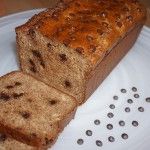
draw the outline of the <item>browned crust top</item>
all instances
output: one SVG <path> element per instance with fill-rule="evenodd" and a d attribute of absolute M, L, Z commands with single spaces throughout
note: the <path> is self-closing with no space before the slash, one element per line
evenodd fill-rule
<path fill-rule="evenodd" d="M 58 4 L 55 8 L 49 9 L 33 17 L 24 25 L 16 29 L 18 30 L 20 29 L 26 31 L 32 28 L 39 31 L 43 35 L 51 39 L 59 42 L 63 44 L 67 47 L 74 49 L 78 53 L 88 59 L 92 64 L 96 64 L 104 58 L 105 54 L 109 52 L 113 46 L 117 43 L 118 40 L 125 36 L 126 33 L 130 31 L 135 25 L 140 23 L 146 15 L 146 11 L 144 7 L 136 0 L 83 0 L 85 1 L 77 0 L 66 0 L 58 3 Z"/>

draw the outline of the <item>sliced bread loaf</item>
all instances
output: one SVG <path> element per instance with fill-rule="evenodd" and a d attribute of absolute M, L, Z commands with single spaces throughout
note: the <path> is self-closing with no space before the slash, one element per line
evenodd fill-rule
<path fill-rule="evenodd" d="M 44 83 L 37 80 L 31 76 L 24 74 L 21 72 L 14 72 L 0 78 L 0 132 L 5 134 L 17 140 L 28 144 L 33 146 L 40 147 L 44 147 L 51 146 L 57 139 L 58 135 L 74 116 L 76 108 L 76 100 L 72 97 L 54 88 L 50 87 Z"/>
<path fill-rule="evenodd" d="M 16 29 L 19 54 L 21 65 L 23 71 L 31 74 L 50 85 L 51 85 L 73 96 L 77 99 L 79 104 L 83 103 L 94 91 L 129 50 L 134 43 L 144 23 L 146 14 L 145 8 L 136 0 L 61 0 L 55 8 L 47 10 L 33 17 L 25 24 L 17 28 Z M 132 32 L 135 28 L 134 37 L 131 37 L 133 33 Z M 128 37 L 133 40 L 126 40 L 126 37 Z"/>
<path fill-rule="evenodd" d="M 17 141 L 13 139 L 8 137 L 4 134 L 0 134 L 0 150 L 43 150 L 41 149 L 27 145 Z"/>

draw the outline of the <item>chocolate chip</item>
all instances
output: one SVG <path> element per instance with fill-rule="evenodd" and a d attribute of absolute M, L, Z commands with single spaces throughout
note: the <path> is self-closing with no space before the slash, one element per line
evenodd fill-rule
<path fill-rule="evenodd" d="M 0 142 L 4 142 L 7 138 L 5 134 L 0 134 Z"/>
<path fill-rule="evenodd" d="M 51 43 L 47 43 L 47 46 L 49 50 L 52 50 L 52 46 Z"/>
<path fill-rule="evenodd" d="M 31 66 L 35 66 L 35 64 L 32 59 L 29 59 L 29 64 L 30 62 Z"/>
<path fill-rule="evenodd" d="M 112 130 L 113 129 L 113 125 L 112 124 L 108 124 L 107 127 L 107 129 Z"/>
<path fill-rule="evenodd" d="M 92 36 L 88 35 L 86 36 L 86 40 L 90 42 L 93 41 L 94 38 Z"/>
<path fill-rule="evenodd" d="M 49 145 L 53 143 L 55 141 L 52 139 L 45 138 L 45 141 L 46 145 Z"/>
<path fill-rule="evenodd" d="M 42 56 L 40 52 L 36 50 L 32 50 L 33 55 L 36 57 L 38 57 L 36 58 L 40 61 L 40 65 L 44 68 L 45 68 L 45 64 L 43 60 Z"/>
<path fill-rule="evenodd" d="M 121 91 L 122 93 L 126 93 L 128 91 L 125 89 L 121 89 Z"/>
<path fill-rule="evenodd" d="M 122 26 L 122 23 L 120 22 L 118 22 L 116 23 L 119 28 L 123 27 Z"/>
<path fill-rule="evenodd" d="M 53 100 L 49 101 L 50 105 L 54 105 L 58 102 L 56 100 Z"/>
<path fill-rule="evenodd" d="M 150 97 L 148 97 L 144 100 L 146 100 L 146 102 L 150 103 Z"/>
<path fill-rule="evenodd" d="M 73 13 L 69 13 L 69 16 L 74 17 L 75 17 L 75 14 Z"/>
<path fill-rule="evenodd" d="M 74 33 L 77 31 L 77 27 L 72 26 L 69 31 L 69 35 L 75 34 Z"/>
<path fill-rule="evenodd" d="M 132 121 L 132 125 L 135 127 L 136 127 L 140 124 L 136 121 Z"/>
<path fill-rule="evenodd" d="M 37 137 L 37 134 L 35 133 L 31 133 L 31 137 L 33 138 Z"/>
<path fill-rule="evenodd" d="M 132 121 L 132 125 L 135 127 L 136 127 L 140 124 L 136 121 Z"/>
<path fill-rule="evenodd" d="M 115 95 L 116 96 L 113 96 L 114 101 L 115 100 L 118 100 L 119 98 L 119 97 Z"/>
<path fill-rule="evenodd" d="M 18 93 L 20 94 L 16 93 L 13 93 L 13 98 L 16 99 L 21 97 L 25 94 L 23 93 Z"/>
<path fill-rule="evenodd" d="M 53 19 L 57 21 L 58 21 L 59 15 L 60 14 L 58 10 L 55 10 L 52 14 L 51 16 L 52 18 Z"/>
<path fill-rule="evenodd" d="M 8 111 L 4 111 L 5 114 L 8 114 Z"/>
<path fill-rule="evenodd" d="M 40 63 L 40 65 L 44 68 L 45 68 L 45 64 L 42 60 L 44 59 L 42 59 Z"/>
<path fill-rule="evenodd" d="M 143 107 L 139 107 L 138 110 L 140 112 L 144 112 L 144 108 Z"/>
<path fill-rule="evenodd" d="M 133 21 L 133 17 L 131 15 L 126 17 L 127 21 L 131 21 L 129 22 Z"/>
<path fill-rule="evenodd" d="M 103 36 L 105 34 L 101 29 L 97 29 L 97 33 L 101 36 Z"/>
<path fill-rule="evenodd" d="M 92 11 L 88 9 L 87 11 L 87 9 L 83 9 L 83 10 L 77 12 L 77 13 L 83 15 L 81 14 L 86 14 L 86 15 L 91 13 Z M 84 20 L 86 18 L 85 16 Z M 82 15 L 81 17 L 83 17 Z"/>
<path fill-rule="evenodd" d="M 100 120 L 96 119 L 94 122 L 95 125 L 100 125 Z"/>
<path fill-rule="evenodd" d="M 125 6 L 123 9 L 124 12 L 129 12 L 129 8 Z"/>
<path fill-rule="evenodd" d="M 102 141 L 98 140 L 96 140 L 96 144 L 98 147 L 102 147 L 103 145 Z"/>
<path fill-rule="evenodd" d="M 137 92 L 137 88 L 136 87 L 132 87 L 132 91 L 135 92 Z"/>
<path fill-rule="evenodd" d="M 95 52 L 96 50 L 96 46 L 94 45 L 90 45 L 90 50 L 91 52 Z"/>
<path fill-rule="evenodd" d="M 110 113 L 107 114 L 108 118 L 113 118 L 114 116 L 114 114 L 110 112 Z"/>
<path fill-rule="evenodd" d="M 131 103 L 132 105 L 133 101 L 132 99 L 128 99 L 127 101 L 130 105 Z"/>
<path fill-rule="evenodd" d="M 15 86 L 20 86 L 22 84 L 19 82 L 15 82 Z"/>
<path fill-rule="evenodd" d="M 36 36 L 34 29 L 29 29 L 28 34 L 29 35 L 30 35 L 32 39 L 33 37 L 33 40 Z"/>
<path fill-rule="evenodd" d="M 71 41 L 69 40 L 71 39 L 67 39 L 63 41 L 63 44 L 67 47 L 68 47 Z"/>
<path fill-rule="evenodd" d="M 101 4 L 105 5 L 104 1 L 100 0 L 97 0 L 98 5 L 99 4 Z"/>
<path fill-rule="evenodd" d="M 31 103 L 32 101 L 32 99 L 27 99 L 27 101 Z"/>
<path fill-rule="evenodd" d="M 87 136 L 92 136 L 92 131 L 91 130 L 87 130 L 86 133 Z"/>
<path fill-rule="evenodd" d="M 139 2 L 136 0 L 131 0 L 132 3 L 137 4 Z"/>
<path fill-rule="evenodd" d="M 12 86 L 10 85 L 5 87 L 8 89 L 11 89 L 15 87 Z"/>
<path fill-rule="evenodd" d="M 84 50 L 82 47 L 78 47 L 75 49 L 77 53 L 78 52 L 80 54 L 81 54 L 85 51 Z"/>
<path fill-rule="evenodd" d="M 71 36 L 70 38 L 73 42 L 74 40 L 75 42 L 76 38 L 75 36 Z"/>
<path fill-rule="evenodd" d="M 81 3 L 76 2 L 75 1 L 75 5 L 78 7 L 82 6 L 79 4 Z"/>
<path fill-rule="evenodd" d="M 119 21 L 120 21 L 121 17 L 121 15 L 119 14 L 115 14 L 116 20 Z"/>
<path fill-rule="evenodd" d="M 30 117 L 30 113 L 26 112 L 20 112 L 21 116 L 26 119 L 28 119 Z"/>
<path fill-rule="evenodd" d="M 128 112 L 126 113 L 130 112 L 130 108 L 128 107 L 126 107 L 125 110 L 125 112 Z"/>
<path fill-rule="evenodd" d="M 134 94 L 134 98 L 139 98 L 140 97 L 139 94 Z"/>
<path fill-rule="evenodd" d="M 102 22 L 102 26 L 104 27 L 108 27 L 108 23 L 104 22 Z"/>
<path fill-rule="evenodd" d="M 67 4 L 62 0 L 57 4 L 57 8 L 58 6 L 61 10 L 65 10 L 69 7 L 68 4 Z"/>
<path fill-rule="evenodd" d="M 0 93 L 0 99 L 4 101 L 8 101 L 10 98 L 10 96 L 8 94 L 4 93 Z"/>
<path fill-rule="evenodd" d="M 77 144 L 82 145 L 84 142 L 84 140 L 82 139 L 78 139 L 77 142 Z"/>
<path fill-rule="evenodd" d="M 125 126 L 125 122 L 122 120 L 120 121 L 119 122 L 120 127 L 121 126 Z"/>
<path fill-rule="evenodd" d="M 30 67 L 30 71 L 32 71 L 34 73 L 38 72 L 37 71 L 35 67 Z"/>
<path fill-rule="evenodd" d="M 107 12 L 103 12 L 99 15 L 105 18 L 107 17 L 108 13 Z"/>
<path fill-rule="evenodd" d="M 69 22 L 71 19 L 70 17 L 66 17 L 65 20 Z"/>
<path fill-rule="evenodd" d="M 64 31 L 64 27 L 59 27 L 57 30 L 57 32 L 63 32 Z"/>
<path fill-rule="evenodd" d="M 67 80 L 65 82 L 65 87 L 71 87 L 71 83 Z"/>
<path fill-rule="evenodd" d="M 33 55 L 38 58 L 41 58 L 42 57 L 39 51 L 35 50 L 32 50 Z"/>
<path fill-rule="evenodd" d="M 141 8 L 137 8 L 138 13 L 139 12 L 142 12 L 142 9 Z"/>
<path fill-rule="evenodd" d="M 113 104 L 112 103 L 109 107 L 111 108 L 109 109 L 115 109 L 115 105 Z"/>
<path fill-rule="evenodd" d="M 127 138 L 128 140 L 128 135 L 125 133 L 124 132 L 121 136 L 122 138 L 126 140 Z"/>
<path fill-rule="evenodd" d="M 109 142 L 114 142 L 115 140 L 116 139 L 112 136 L 108 137 L 108 139 Z"/>
<path fill-rule="evenodd" d="M 67 59 L 66 54 L 59 54 L 60 60 L 60 61 L 64 62 L 68 60 Z"/>
<path fill-rule="evenodd" d="M 121 89 L 121 93 L 126 93 L 128 91 L 125 89 Z"/>

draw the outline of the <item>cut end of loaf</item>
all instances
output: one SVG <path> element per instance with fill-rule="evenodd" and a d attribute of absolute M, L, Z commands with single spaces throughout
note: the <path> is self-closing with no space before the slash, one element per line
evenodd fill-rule
<path fill-rule="evenodd" d="M 91 68 L 88 62 L 85 62 L 85 61 L 80 54 L 76 54 L 76 52 L 72 51 L 62 44 L 55 41 L 53 41 L 47 38 L 42 35 L 37 31 L 35 31 L 35 37 L 33 40 L 28 34 L 28 32 L 24 32 L 20 31 L 18 33 L 17 31 L 17 36 L 18 48 L 21 65 L 21 69 L 25 72 L 32 75 L 38 79 L 43 81 L 51 86 L 52 86 L 76 98 L 76 99 L 79 104 L 83 102 L 84 96 L 84 89 L 86 72 Z"/>

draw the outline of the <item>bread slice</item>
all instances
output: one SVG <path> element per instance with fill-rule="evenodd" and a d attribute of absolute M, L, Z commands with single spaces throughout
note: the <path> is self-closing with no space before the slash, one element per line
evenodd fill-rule
<path fill-rule="evenodd" d="M 0 150 L 43 150 L 41 149 L 27 145 L 17 141 L 13 139 L 8 137 L 4 134 L 0 134 Z"/>
<path fill-rule="evenodd" d="M 0 132 L 5 134 L 17 140 L 32 146 L 40 147 L 44 147 L 51 146 L 57 139 L 58 135 L 74 116 L 76 109 L 77 103 L 76 105 L 76 100 L 72 97 L 54 88 L 50 87 L 44 83 L 37 80 L 31 76 L 24 74 L 21 72 L 13 72 L 0 78 Z"/>
<path fill-rule="evenodd" d="M 17 42 L 21 66 L 22 70 L 33 75 L 37 78 L 73 96 L 77 99 L 79 104 L 83 103 L 94 91 L 129 50 L 134 43 L 144 23 L 146 16 L 146 9 L 136 0 L 84 0 L 86 1 L 78 0 L 62 0 L 55 8 L 49 9 L 33 17 L 25 24 L 17 28 L 16 27 L 17 38 Z M 138 33 L 134 38 L 133 41 L 128 41 L 127 46 L 119 46 L 123 48 L 115 50 L 113 49 L 119 44 L 124 45 L 124 39 L 129 35 L 131 31 L 138 26 L 140 26 Z M 113 58 L 102 64 L 100 63 L 112 52 Z M 99 71 L 97 72 L 97 67 L 98 65 Z"/>

